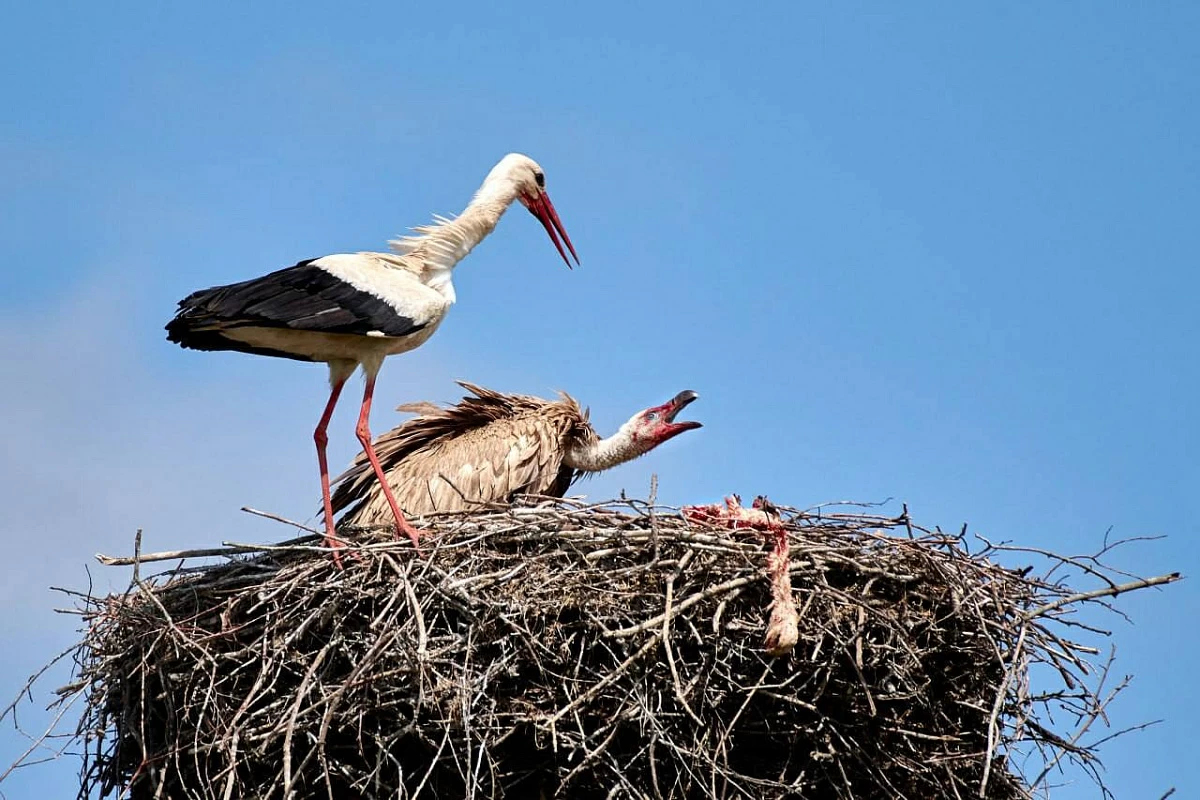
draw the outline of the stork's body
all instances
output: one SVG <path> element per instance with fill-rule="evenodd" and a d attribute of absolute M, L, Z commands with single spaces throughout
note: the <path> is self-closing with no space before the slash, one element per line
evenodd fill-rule
<path fill-rule="evenodd" d="M 565 393 L 556 402 L 523 395 L 508 395 L 460 381 L 474 395 L 447 409 L 428 404 L 400 406 L 401 411 L 415 411 L 421 414 L 379 437 L 374 444 L 383 466 L 387 484 L 402 509 L 410 515 L 483 508 L 490 504 L 509 502 L 517 493 L 563 496 L 572 482 L 584 473 L 602 471 L 635 458 L 684 431 L 701 426 L 693 421 L 675 422 L 675 416 L 697 396 L 693 391 L 682 392 L 664 405 L 647 409 L 631 417 L 613 436 L 600 439 L 576 401 Z M 350 469 L 337 479 L 332 501 L 334 512 L 351 507 L 342 522 L 360 526 L 381 524 L 390 518 L 385 496 L 362 455 Z"/>
<path fill-rule="evenodd" d="M 509 154 L 495 166 L 463 213 L 453 220 L 439 218 L 433 225 L 418 227 L 413 234 L 391 243 L 394 253 L 366 252 L 331 255 L 306 261 L 249 281 L 197 291 L 180 302 L 176 317 L 166 326 L 169 340 L 196 350 L 229 350 L 329 364 L 331 393 L 314 434 L 320 467 L 327 542 L 337 553 L 326 456 L 327 426 L 346 380 L 360 364 L 367 379 L 356 432 L 377 480 L 385 480 L 372 446 L 368 422 L 376 377 L 385 357 L 418 348 L 435 332 L 456 298 L 451 278 L 454 266 L 491 232 L 513 200 L 520 200 L 543 224 L 562 257 L 567 260 L 558 233 L 574 257 L 574 249 L 544 189 L 544 173 L 533 160 L 518 154 Z M 385 484 L 382 489 L 398 528 L 416 543 L 418 532 L 407 523 Z"/>

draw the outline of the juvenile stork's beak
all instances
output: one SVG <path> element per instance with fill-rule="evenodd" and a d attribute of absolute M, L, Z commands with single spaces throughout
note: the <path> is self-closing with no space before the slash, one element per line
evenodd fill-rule
<path fill-rule="evenodd" d="M 560 234 L 576 263 L 580 263 L 572 243 L 548 195 L 544 191 L 537 195 L 531 196 L 522 196 L 522 201 L 532 214 L 541 222 L 569 269 L 573 268 L 558 238 Z"/>
<path fill-rule="evenodd" d="M 688 430 L 703 427 L 699 421 L 682 421 L 678 423 L 674 422 L 676 416 L 687 406 L 698 398 L 698 394 L 691 390 L 684 390 L 678 394 L 666 405 L 665 420 L 681 430 Z"/>
<path fill-rule="evenodd" d="M 661 415 L 661 423 L 662 437 L 660 441 L 664 441 L 686 431 L 702 427 L 701 422 L 690 420 L 675 422 L 676 416 L 687 406 L 698 398 L 698 394 L 690 390 L 686 390 L 679 393 L 671 400 L 653 410 Z"/>

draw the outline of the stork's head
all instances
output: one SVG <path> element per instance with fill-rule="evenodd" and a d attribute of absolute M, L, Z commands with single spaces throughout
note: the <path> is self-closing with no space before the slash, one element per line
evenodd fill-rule
<path fill-rule="evenodd" d="M 515 189 L 516 197 L 542 224 L 569 268 L 571 263 L 559 239 L 559 234 L 577 265 L 579 260 L 572 243 L 545 189 L 545 175 L 540 165 L 527 156 L 512 152 L 503 158 L 493 169 L 485 181 L 485 186 L 494 181 L 508 183 Z"/>
<path fill-rule="evenodd" d="M 701 423 L 696 421 L 675 421 L 676 416 L 688 405 L 698 398 L 698 394 L 690 389 L 679 393 L 665 404 L 646 409 L 633 416 L 621 429 L 629 435 L 634 446 L 641 454 L 686 431 L 702 427 Z"/>
<path fill-rule="evenodd" d="M 675 417 L 699 396 L 693 391 L 685 390 L 663 405 L 645 409 L 632 417 L 612 436 L 601 440 L 593 439 L 574 443 L 565 455 L 564 465 L 586 472 L 599 472 L 636 458 L 685 431 L 701 427 L 700 422 L 690 421 L 675 422 Z"/>

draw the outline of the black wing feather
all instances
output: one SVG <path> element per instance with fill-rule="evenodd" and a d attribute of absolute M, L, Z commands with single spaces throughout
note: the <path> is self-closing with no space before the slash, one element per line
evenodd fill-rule
<path fill-rule="evenodd" d="M 426 326 L 399 313 L 387 302 L 340 279 L 313 263 L 314 258 L 252 280 L 197 291 L 180 301 L 176 316 L 166 327 L 169 340 L 191 349 L 260 351 L 222 337 L 220 330 L 245 326 L 286 328 L 313 332 L 364 335 L 376 331 L 391 337 L 405 336 Z M 270 351 L 263 354 L 299 358 L 292 354 Z"/>

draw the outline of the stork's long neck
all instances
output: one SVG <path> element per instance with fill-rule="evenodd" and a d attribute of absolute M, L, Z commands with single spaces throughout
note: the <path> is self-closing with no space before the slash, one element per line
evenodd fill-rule
<path fill-rule="evenodd" d="M 462 213 L 454 219 L 436 218 L 435 224 L 415 227 L 413 234 L 391 242 L 392 249 L 403 255 L 419 259 L 428 276 L 427 284 L 435 285 L 449 282 L 451 270 L 478 244 L 492 232 L 503 214 L 516 198 L 518 193 L 515 182 L 507 179 L 495 179 L 489 176 Z"/>
<path fill-rule="evenodd" d="M 591 472 L 599 472 L 636 458 L 649 450 L 647 443 L 634 438 L 631 423 L 626 423 L 612 436 L 602 439 L 577 443 L 570 447 L 564 457 L 564 464 L 571 468 Z"/>

